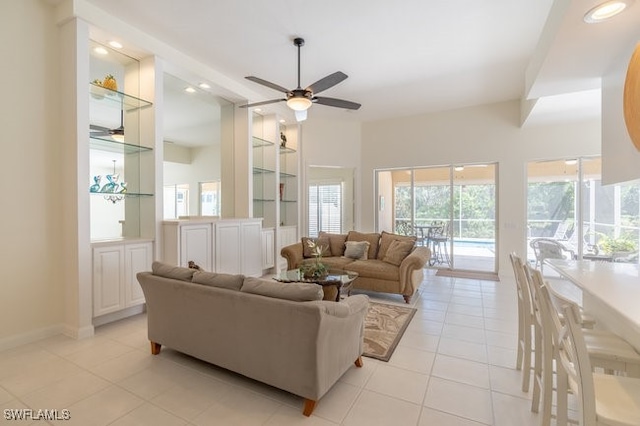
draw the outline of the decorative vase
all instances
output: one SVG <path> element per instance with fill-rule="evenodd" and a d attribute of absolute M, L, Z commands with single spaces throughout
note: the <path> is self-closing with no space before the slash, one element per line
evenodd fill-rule
<path fill-rule="evenodd" d="M 94 184 L 90 186 L 90 192 L 100 192 L 100 188 L 101 188 L 100 184 L 101 180 L 101 176 L 99 175 L 93 177 L 94 183 Z"/>
<path fill-rule="evenodd" d="M 285 134 L 282 132 L 280 132 L 280 141 L 281 139 L 280 147 L 282 148 L 286 148 L 287 139 Z"/>
<path fill-rule="evenodd" d="M 284 183 L 280 183 L 279 186 L 279 200 L 281 201 L 283 200 L 285 185 Z"/>
<path fill-rule="evenodd" d="M 117 181 L 120 175 L 116 174 L 111 174 L 113 175 L 106 175 L 106 177 L 108 181 L 108 183 L 103 186 L 100 192 L 107 193 L 111 193 L 115 192 L 118 185 Z"/>

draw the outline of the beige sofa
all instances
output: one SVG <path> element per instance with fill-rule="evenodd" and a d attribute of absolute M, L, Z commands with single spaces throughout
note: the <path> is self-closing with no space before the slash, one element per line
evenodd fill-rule
<path fill-rule="evenodd" d="M 153 355 L 159 353 L 163 345 L 305 398 L 303 413 L 309 417 L 317 402 L 352 365 L 362 366 L 364 319 L 368 309 L 368 297 L 360 295 L 347 298 L 340 302 L 323 301 L 322 287 L 314 284 L 286 283 L 234 275 L 209 273 L 154 262 L 152 272 L 142 272 L 137 275 L 146 299 L 148 323 L 148 334 Z"/>
<path fill-rule="evenodd" d="M 402 295 L 407 304 L 423 279 L 423 270 L 430 257 L 430 251 L 427 247 L 415 246 L 416 237 L 410 236 L 404 236 L 385 232 L 379 233 L 363 233 L 352 231 L 347 234 L 331 234 L 320 232 L 317 243 L 323 247 L 328 247 L 327 254 L 322 256 L 321 262 L 331 269 L 352 271 L 358 273 L 358 278 L 354 281 L 353 288 Z M 289 270 L 300 268 L 306 263 L 311 263 L 317 261 L 313 256 L 305 255 L 302 241 L 282 248 L 281 254 L 287 261 Z M 366 260 L 358 260 L 345 256 L 345 245 L 350 241 L 365 241 L 369 243 Z M 400 255 L 392 256 L 391 249 L 395 241 L 402 243 L 410 242 L 404 258 Z M 400 246 L 404 244 L 394 244 Z"/>

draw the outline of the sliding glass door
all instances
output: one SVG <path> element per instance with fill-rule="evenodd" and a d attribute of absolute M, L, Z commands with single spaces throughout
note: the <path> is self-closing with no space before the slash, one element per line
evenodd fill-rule
<path fill-rule="evenodd" d="M 476 165 L 466 165 L 395 170 L 382 170 L 377 172 L 378 207 L 377 212 L 377 229 L 408 235 L 415 235 L 418 239 L 419 244 L 428 245 L 432 252 L 431 267 L 438 268 L 491 272 L 496 272 L 496 164 Z"/>
<path fill-rule="evenodd" d="M 539 262 L 531 243 L 539 238 L 545 238 L 561 249 L 562 255 L 567 258 L 584 259 L 597 261 L 638 263 L 638 248 L 640 244 L 640 181 L 611 185 L 603 185 L 601 181 L 601 157 L 588 158 L 536 161 L 528 164 L 528 259 L 532 262 Z"/>

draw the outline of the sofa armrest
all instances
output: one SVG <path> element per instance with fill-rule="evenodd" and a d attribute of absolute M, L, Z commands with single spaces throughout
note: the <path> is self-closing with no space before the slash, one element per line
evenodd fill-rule
<path fill-rule="evenodd" d="M 302 242 L 297 243 L 283 247 L 280 254 L 287 260 L 288 267 L 286 268 L 289 270 L 297 269 L 303 260 L 303 251 Z"/>
<path fill-rule="evenodd" d="M 431 253 L 429 247 L 418 246 L 403 260 L 399 267 L 400 283 L 402 290 L 402 294 L 411 296 L 415 290 L 415 288 L 419 283 L 414 282 L 414 276 L 420 279 L 423 277 L 422 270 L 429 261 Z"/>
<path fill-rule="evenodd" d="M 322 303 L 323 311 L 326 314 L 336 317 L 345 318 L 352 315 L 356 315 L 364 311 L 368 311 L 369 301 L 368 295 L 354 295 L 353 296 L 347 297 L 339 302 L 326 303 Z"/>

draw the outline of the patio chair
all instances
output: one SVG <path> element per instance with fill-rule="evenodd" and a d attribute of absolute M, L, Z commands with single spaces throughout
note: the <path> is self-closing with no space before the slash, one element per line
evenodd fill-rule
<path fill-rule="evenodd" d="M 536 238 L 530 241 L 530 246 L 533 250 L 536 258 L 536 265 L 542 272 L 544 260 L 549 259 L 566 259 L 570 260 L 575 258 L 575 252 L 567 247 L 562 243 L 556 240 L 548 238 Z"/>

